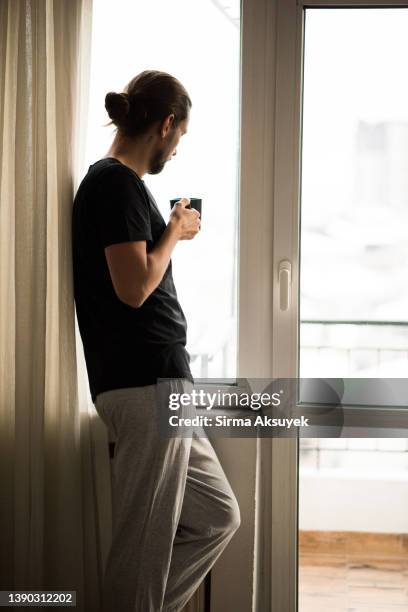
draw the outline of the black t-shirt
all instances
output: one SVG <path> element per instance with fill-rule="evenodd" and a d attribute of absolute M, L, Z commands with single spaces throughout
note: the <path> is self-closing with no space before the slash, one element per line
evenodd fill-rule
<path fill-rule="evenodd" d="M 91 165 L 75 196 L 72 215 L 72 238 L 74 293 L 78 324 L 83 344 L 91 395 L 94 402 L 98 393 L 113 389 L 154 384 L 158 378 L 186 378 L 194 383 L 189 364 L 191 359 L 185 347 L 187 327 L 185 316 L 179 303 L 172 275 L 172 265 L 171 260 L 160 283 L 139 308 L 127 305 L 118 298 L 113 287 L 104 251 L 106 246 L 116 243 L 145 240 L 148 253 L 152 249 L 166 228 L 166 224 L 151 193 L 141 178 L 129 168 L 114 158 L 104 158 Z"/>

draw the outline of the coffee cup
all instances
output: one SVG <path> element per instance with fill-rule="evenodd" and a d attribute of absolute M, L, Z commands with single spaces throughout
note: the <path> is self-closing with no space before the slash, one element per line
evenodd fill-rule
<path fill-rule="evenodd" d="M 200 221 L 201 223 L 202 215 L 202 199 L 198 198 L 192 198 L 189 198 L 190 202 L 191 203 L 185 207 L 189 209 L 193 208 L 197 210 L 200 214 Z M 181 198 L 175 198 L 170 200 L 170 203 L 172 209 L 176 202 L 178 202 L 183 198 L 179 197 Z"/>

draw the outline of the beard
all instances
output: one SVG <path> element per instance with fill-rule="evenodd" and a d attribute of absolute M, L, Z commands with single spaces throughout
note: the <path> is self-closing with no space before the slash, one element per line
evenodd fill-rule
<path fill-rule="evenodd" d="M 154 175 L 160 173 L 163 169 L 167 161 L 167 156 L 162 152 L 164 151 L 158 151 L 153 158 L 150 163 L 150 168 L 148 172 L 148 174 L 150 174 Z"/>

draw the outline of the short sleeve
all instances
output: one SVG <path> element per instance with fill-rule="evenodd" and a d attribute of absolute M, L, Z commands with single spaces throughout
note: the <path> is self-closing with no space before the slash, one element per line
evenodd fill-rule
<path fill-rule="evenodd" d="M 138 179 L 132 175 L 128 169 L 120 166 L 115 166 L 102 173 L 98 179 L 98 195 L 95 208 L 96 222 L 101 242 L 104 248 L 109 245 L 123 242 L 143 240 L 152 240 L 150 214 L 147 201 L 142 192 L 142 188 L 138 183 Z"/>

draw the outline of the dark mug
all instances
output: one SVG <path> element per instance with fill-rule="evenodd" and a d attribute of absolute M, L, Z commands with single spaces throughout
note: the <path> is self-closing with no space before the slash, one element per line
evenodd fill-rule
<path fill-rule="evenodd" d="M 201 223 L 202 207 L 202 199 L 196 198 L 189 198 L 190 200 L 190 204 L 185 207 L 189 209 L 193 208 L 197 210 L 200 214 L 200 221 Z M 175 204 L 175 203 L 180 201 L 183 198 L 179 197 L 181 198 L 175 198 L 170 200 L 170 203 L 172 209 Z"/>

